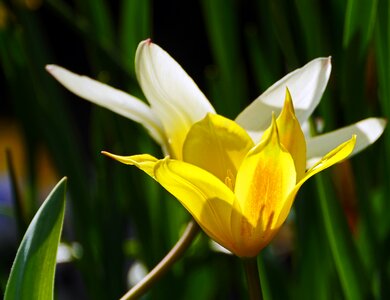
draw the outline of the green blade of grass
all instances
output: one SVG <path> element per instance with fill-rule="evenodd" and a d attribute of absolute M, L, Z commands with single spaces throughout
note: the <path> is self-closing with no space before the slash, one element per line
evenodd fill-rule
<path fill-rule="evenodd" d="M 295 67 L 299 65 L 298 55 L 296 50 L 297 48 L 295 44 L 294 35 L 292 29 L 292 22 L 291 18 L 292 14 L 286 12 L 290 12 L 292 10 L 292 6 L 288 6 L 287 3 L 281 3 L 284 1 L 276 1 L 272 0 L 267 3 L 272 20 L 271 25 L 275 33 L 275 35 L 279 43 L 280 48 L 286 58 L 287 61 L 290 66 L 295 66 Z"/>
<path fill-rule="evenodd" d="M 264 91 L 274 83 L 279 77 L 278 71 L 282 69 L 279 57 L 280 53 L 275 41 L 269 33 L 265 32 L 260 32 L 260 30 L 253 26 L 246 28 L 245 35 L 250 62 L 249 66 L 251 69 L 253 79 L 259 92 Z M 265 43 L 268 47 L 262 47 Z"/>
<path fill-rule="evenodd" d="M 321 219 L 321 210 L 317 201 L 311 201 L 316 192 L 316 190 L 314 182 L 309 182 L 300 192 L 294 204 L 296 236 L 296 250 L 294 254 L 294 261 L 296 266 L 297 287 L 294 291 L 294 295 L 299 299 L 304 300 L 316 299 L 321 300 L 340 298 L 341 291 L 335 271 L 335 268 L 328 241 L 323 238 L 326 234 L 324 225 Z M 322 270 L 319 272 L 313 272 L 313 270 Z"/>
<path fill-rule="evenodd" d="M 301 30 L 302 30 L 304 38 L 306 54 L 311 59 L 318 56 L 325 56 L 330 55 L 327 45 L 328 43 L 328 36 L 326 30 L 327 29 L 323 24 L 323 16 L 328 15 L 323 13 L 323 7 L 321 7 L 321 1 L 303 0 L 295 0 L 295 6 L 299 20 Z"/>
<path fill-rule="evenodd" d="M 390 87 L 389 83 L 390 73 L 390 56 L 389 52 L 390 40 L 390 21 L 389 17 L 390 9 L 390 4 L 388 1 L 380 0 L 378 6 L 382 8 L 378 12 L 377 25 L 375 29 L 376 66 L 378 70 L 379 94 L 379 99 L 383 115 L 389 118 L 390 114 Z M 379 220 L 381 220 L 380 230 L 382 238 L 380 246 L 379 254 L 378 264 L 380 284 L 379 289 L 381 299 L 385 299 L 390 293 L 389 283 L 390 274 L 388 266 L 389 261 L 388 257 L 390 241 L 389 235 L 390 229 L 390 221 L 387 214 L 390 208 L 390 203 L 388 200 L 390 196 L 390 160 L 385 158 L 384 161 L 384 167 L 382 171 L 383 181 L 383 199 L 387 199 L 383 203 L 379 210 Z M 385 157 L 389 157 L 390 153 L 390 134 L 389 129 L 385 130 L 383 140 Z"/>
<path fill-rule="evenodd" d="M 113 18 L 112 18 L 108 3 L 104 0 L 89 0 L 85 1 L 76 1 L 76 3 L 80 9 L 87 18 L 90 27 L 89 29 L 89 33 L 97 38 L 101 42 L 103 46 L 110 47 L 114 46 L 115 36 L 115 32 L 113 26 Z"/>
<path fill-rule="evenodd" d="M 138 43 L 151 36 L 151 5 L 149 0 L 142 1 L 136 0 L 124 0 L 121 5 L 120 26 L 119 30 L 120 32 L 120 45 L 123 59 L 122 60 L 124 64 L 133 76 L 135 79 L 134 60 L 135 54 Z"/>
<path fill-rule="evenodd" d="M 65 209 L 65 200 L 66 178 L 63 178 L 52 191 L 36 214 L 29 226 L 18 250 L 7 285 L 5 293 L 4 300 L 22 299 L 53 299 L 54 289 L 54 280 L 56 261 L 56 256 L 61 234 Z"/>
<path fill-rule="evenodd" d="M 337 200 L 336 196 L 333 192 L 333 188 L 328 178 L 323 174 L 316 175 L 316 183 L 319 200 L 319 204 L 321 208 L 326 235 L 340 280 L 343 291 L 346 298 L 351 300 L 362 299 L 366 299 L 367 286 L 365 278 L 365 273 L 361 262 L 358 256 L 357 250 L 347 225 L 345 217 Z"/>
<path fill-rule="evenodd" d="M 375 25 L 378 5 L 378 0 L 365 0 L 363 1 L 349 0 L 347 4 L 344 28 L 343 44 L 344 48 L 348 47 L 348 46 L 357 34 L 360 34 L 361 40 L 361 47 L 361 51 L 367 48 L 368 44 L 371 39 Z"/>
<path fill-rule="evenodd" d="M 210 43 L 212 52 L 216 63 L 214 76 L 209 76 L 209 80 L 212 80 L 213 99 L 216 109 L 221 114 L 232 118 L 236 116 L 241 109 L 241 104 L 246 101 L 248 92 L 247 88 L 246 75 L 244 70 L 241 52 L 238 20 L 235 12 L 238 6 L 234 1 L 215 0 L 211 1 L 203 0 L 202 2 L 206 28 Z"/>

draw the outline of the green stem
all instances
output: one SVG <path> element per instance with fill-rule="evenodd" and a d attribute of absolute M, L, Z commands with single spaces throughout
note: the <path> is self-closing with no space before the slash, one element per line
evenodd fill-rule
<path fill-rule="evenodd" d="M 249 298 L 251 300 L 262 300 L 262 292 L 259 275 L 257 264 L 257 261 L 256 257 L 252 257 L 254 258 L 247 258 L 243 259 L 244 267 L 247 279 L 248 286 Z"/>
<path fill-rule="evenodd" d="M 178 260 L 189 247 L 199 231 L 199 225 L 193 220 L 189 222 L 189 223 L 180 239 L 170 251 L 159 263 L 152 271 L 130 290 L 126 294 L 119 299 L 121 300 L 136 299 L 143 295 L 155 282 Z"/>

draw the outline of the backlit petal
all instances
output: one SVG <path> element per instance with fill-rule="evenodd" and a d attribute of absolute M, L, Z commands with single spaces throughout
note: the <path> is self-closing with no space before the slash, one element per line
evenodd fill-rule
<path fill-rule="evenodd" d="M 155 176 L 157 180 L 162 186 L 179 200 L 182 204 L 191 214 L 198 223 L 210 237 L 227 249 L 232 250 L 232 240 L 230 230 L 230 218 L 232 210 L 232 205 L 235 197 L 232 191 L 216 177 L 210 173 L 196 166 L 180 161 L 167 158 L 159 162 L 155 169 Z"/>
<path fill-rule="evenodd" d="M 351 139 L 343 143 L 331 151 L 322 158 L 319 162 L 306 172 L 305 176 L 300 180 L 288 197 L 282 210 L 278 218 L 277 225 L 280 226 L 283 224 L 286 219 L 291 208 L 293 202 L 298 191 L 305 181 L 306 182 L 312 176 L 337 163 L 342 161 L 348 157 L 352 152 L 355 146 L 356 142 L 356 134 Z"/>
<path fill-rule="evenodd" d="M 354 155 L 373 143 L 381 136 L 386 125 L 386 120 L 378 118 L 368 118 L 346 127 L 321 135 L 307 139 L 307 167 L 310 167 L 320 160 L 321 157 L 354 134 L 356 134 L 357 138 L 355 147 L 351 155 Z"/>
<path fill-rule="evenodd" d="M 232 230 L 235 240 L 239 244 L 235 247 L 247 251 L 239 255 L 246 256 L 255 255 L 270 241 L 278 229 L 275 225 L 277 216 L 284 205 L 285 200 L 296 184 L 296 174 L 293 160 L 291 156 L 279 142 L 278 132 L 275 118 L 274 118 L 270 129 L 267 133 L 267 137 L 258 145 L 250 151 L 244 160 L 238 172 L 235 190 L 236 197 L 238 204 L 236 210 L 240 210 L 243 217 L 239 220 L 239 215 L 232 215 Z"/>
<path fill-rule="evenodd" d="M 137 167 L 142 170 L 150 176 L 154 178 L 154 168 L 158 161 L 157 158 L 154 157 L 148 154 L 137 155 L 127 156 L 121 156 L 109 153 L 110 152 L 102 151 L 102 155 L 103 154 L 120 162 L 124 164 L 131 165 L 133 165 Z"/>
<path fill-rule="evenodd" d="M 67 89 L 78 96 L 98 105 L 106 108 L 118 114 L 141 124 L 148 130 L 152 138 L 156 140 L 160 145 L 164 145 L 166 139 L 163 130 L 162 125 L 157 117 L 152 111 L 149 106 L 137 98 L 119 90 L 85 76 L 81 76 L 56 65 L 47 65 L 46 70 Z"/>
<path fill-rule="evenodd" d="M 244 129 L 243 129 L 233 121 L 219 115 L 212 114 L 208 114 L 205 118 L 192 126 L 188 134 L 183 147 L 183 160 L 200 167 L 208 171 L 216 176 L 224 182 L 227 180 L 234 184 L 237 170 L 247 153 L 254 145 L 251 139 Z"/>
<path fill-rule="evenodd" d="M 278 130 L 279 134 L 279 138 L 281 143 L 291 155 L 294 161 L 297 174 L 297 182 L 302 178 L 305 172 L 306 168 L 306 143 L 304 134 L 301 128 L 300 124 L 295 115 L 292 99 L 288 89 L 286 89 L 286 97 L 284 106 L 281 113 L 277 119 Z"/>
<path fill-rule="evenodd" d="M 182 159 L 182 147 L 187 133 L 191 126 L 196 122 L 204 118 L 208 112 L 215 112 L 212 106 L 194 82 L 181 67 L 171 56 L 158 46 L 153 44 L 149 39 L 140 43 L 136 53 L 136 71 L 138 80 L 146 97 L 150 103 L 153 111 L 160 119 L 167 134 L 171 156 L 178 159 Z"/>
<path fill-rule="evenodd" d="M 326 87 L 330 75 L 331 67 L 331 62 L 330 58 L 318 58 L 313 60 L 301 68 L 290 73 L 270 87 L 238 115 L 236 119 L 237 123 L 247 130 L 250 135 L 255 142 L 259 140 L 263 132 L 271 122 L 271 114 L 273 111 L 277 114 L 281 111 L 284 101 L 285 90 L 287 86 L 291 93 L 294 104 L 296 115 L 302 125 L 307 120 L 318 104 Z"/>

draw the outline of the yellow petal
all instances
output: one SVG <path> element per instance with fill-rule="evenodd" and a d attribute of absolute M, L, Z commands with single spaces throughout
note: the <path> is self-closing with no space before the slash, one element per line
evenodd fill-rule
<path fill-rule="evenodd" d="M 212 174 L 198 167 L 182 161 L 166 158 L 158 163 L 155 168 L 155 176 L 157 181 L 168 191 L 177 198 L 190 213 L 207 234 L 217 242 L 226 248 L 232 250 L 232 240 L 230 230 L 230 219 L 232 210 L 232 206 L 235 197 L 232 191 L 216 177 Z"/>
<path fill-rule="evenodd" d="M 188 162 L 208 171 L 223 181 L 230 180 L 234 185 L 237 170 L 248 151 L 254 146 L 252 141 L 247 132 L 234 122 L 219 115 L 212 114 L 208 114 L 204 119 L 193 125 L 188 134 L 183 147 L 183 157 L 184 161 Z"/>
<path fill-rule="evenodd" d="M 355 155 L 356 154 L 375 142 L 382 134 L 386 126 L 387 120 L 380 118 L 367 118 L 356 123 L 324 134 L 312 137 L 307 140 L 307 147 L 308 151 L 307 156 L 308 160 L 307 165 L 310 167 L 314 165 L 321 157 L 354 134 L 356 134 L 356 144 L 351 155 Z"/>
<path fill-rule="evenodd" d="M 158 159 L 152 156 L 147 154 L 128 156 L 121 156 L 109 153 L 110 152 L 102 151 L 102 155 L 103 154 L 120 162 L 129 165 L 133 165 L 137 167 L 142 170 L 150 176 L 154 178 L 154 168 L 158 161 Z"/>
<path fill-rule="evenodd" d="M 356 142 L 356 135 L 353 135 L 351 139 L 343 143 L 328 153 L 317 163 L 311 168 L 307 172 L 305 176 L 302 180 L 303 182 L 315 174 L 347 158 L 352 152 L 355 146 Z"/>
<path fill-rule="evenodd" d="M 288 215 L 296 195 L 303 183 L 307 181 L 310 177 L 339 162 L 347 158 L 352 152 L 356 143 L 356 134 L 351 139 L 345 142 L 334 149 L 324 156 L 319 162 L 306 172 L 305 176 L 301 179 L 292 191 L 285 202 L 284 206 L 279 216 L 277 221 L 278 225 L 282 225 Z"/>
<path fill-rule="evenodd" d="M 276 219 L 284 205 L 285 200 L 295 186 L 296 180 L 296 174 L 293 160 L 291 156 L 280 143 L 278 135 L 278 130 L 275 118 L 273 116 L 273 121 L 266 138 L 258 145 L 249 152 L 238 171 L 235 191 L 237 204 L 235 204 L 236 210 L 240 210 L 242 217 L 240 218 L 239 214 L 233 214 L 232 219 L 232 230 L 234 237 L 238 244 L 236 248 L 240 249 L 242 256 L 252 256 L 257 254 L 272 239 L 278 228 L 275 227 Z"/>
<path fill-rule="evenodd" d="M 230 221 L 232 210 L 232 205 L 235 196 L 231 190 L 217 178 L 210 173 L 198 167 L 185 162 L 166 158 L 162 160 L 158 160 L 154 157 L 147 154 L 128 156 L 119 156 L 103 151 L 102 153 L 122 163 L 135 166 L 142 170 L 156 180 L 169 192 L 178 199 L 189 212 L 208 235 L 217 242 L 229 250 L 233 251 L 233 244 L 230 229 Z"/>
<path fill-rule="evenodd" d="M 300 124 L 295 115 L 293 104 L 289 90 L 286 87 L 286 93 L 284 106 L 277 120 L 278 129 L 280 141 L 281 143 L 291 155 L 294 161 L 295 167 L 297 174 L 297 182 L 304 176 L 306 168 L 306 143 L 304 134 L 301 128 Z"/>

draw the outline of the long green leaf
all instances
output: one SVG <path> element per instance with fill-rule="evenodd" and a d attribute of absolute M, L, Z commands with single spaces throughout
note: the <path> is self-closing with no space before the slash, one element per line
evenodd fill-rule
<path fill-rule="evenodd" d="M 215 76 L 209 76 L 210 83 L 215 87 L 211 94 L 216 110 L 220 113 L 231 118 L 235 117 L 241 108 L 241 103 L 248 99 L 248 94 L 245 70 L 241 52 L 241 46 L 238 28 L 238 19 L 235 13 L 238 7 L 237 3 L 231 0 L 227 1 L 219 0 L 208 1 L 204 0 L 202 4 L 206 27 L 213 55 L 216 63 Z"/>
<path fill-rule="evenodd" d="M 316 181 L 320 206 L 322 211 L 325 230 L 335 264 L 344 293 L 346 299 L 366 299 L 368 287 L 363 283 L 367 283 L 366 275 L 360 259 L 358 255 L 356 247 L 350 233 L 344 216 L 340 206 L 332 192 L 332 187 L 329 179 L 323 174 L 316 175 Z"/>
<path fill-rule="evenodd" d="M 367 47 L 372 35 L 376 20 L 377 13 L 378 1 L 376 0 L 367 0 L 363 1 L 349 0 L 347 5 L 344 28 L 343 46 L 346 47 L 348 46 L 356 34 L 360 33 L 361 37 L 361 45 L 364 50 Z"/>
<path fill-rule="evenodd" d="M 65 207 L 65 196 L 66 178 L 63 178 L 52 191 L 38 211 L 29 226 L 18 250 L 6 288 L 4 300 L 25 299 L 53 299 L 54 281 L 54 277 L 56 262 L 56 255 L 62 229 Z"/>
<path fill-rule="evenodd" d="M 134 62 L 135 53 L 139 42 L 151 36 L 151 4 L 149 0 L 145 1 L 133 0 L 122 0 L 121 4 L 120 25 L 119 32 L 120 30 L 120 39 L 121 53 L 123 57 L 122 60 L 128 71 L 135 77 Z"/>

